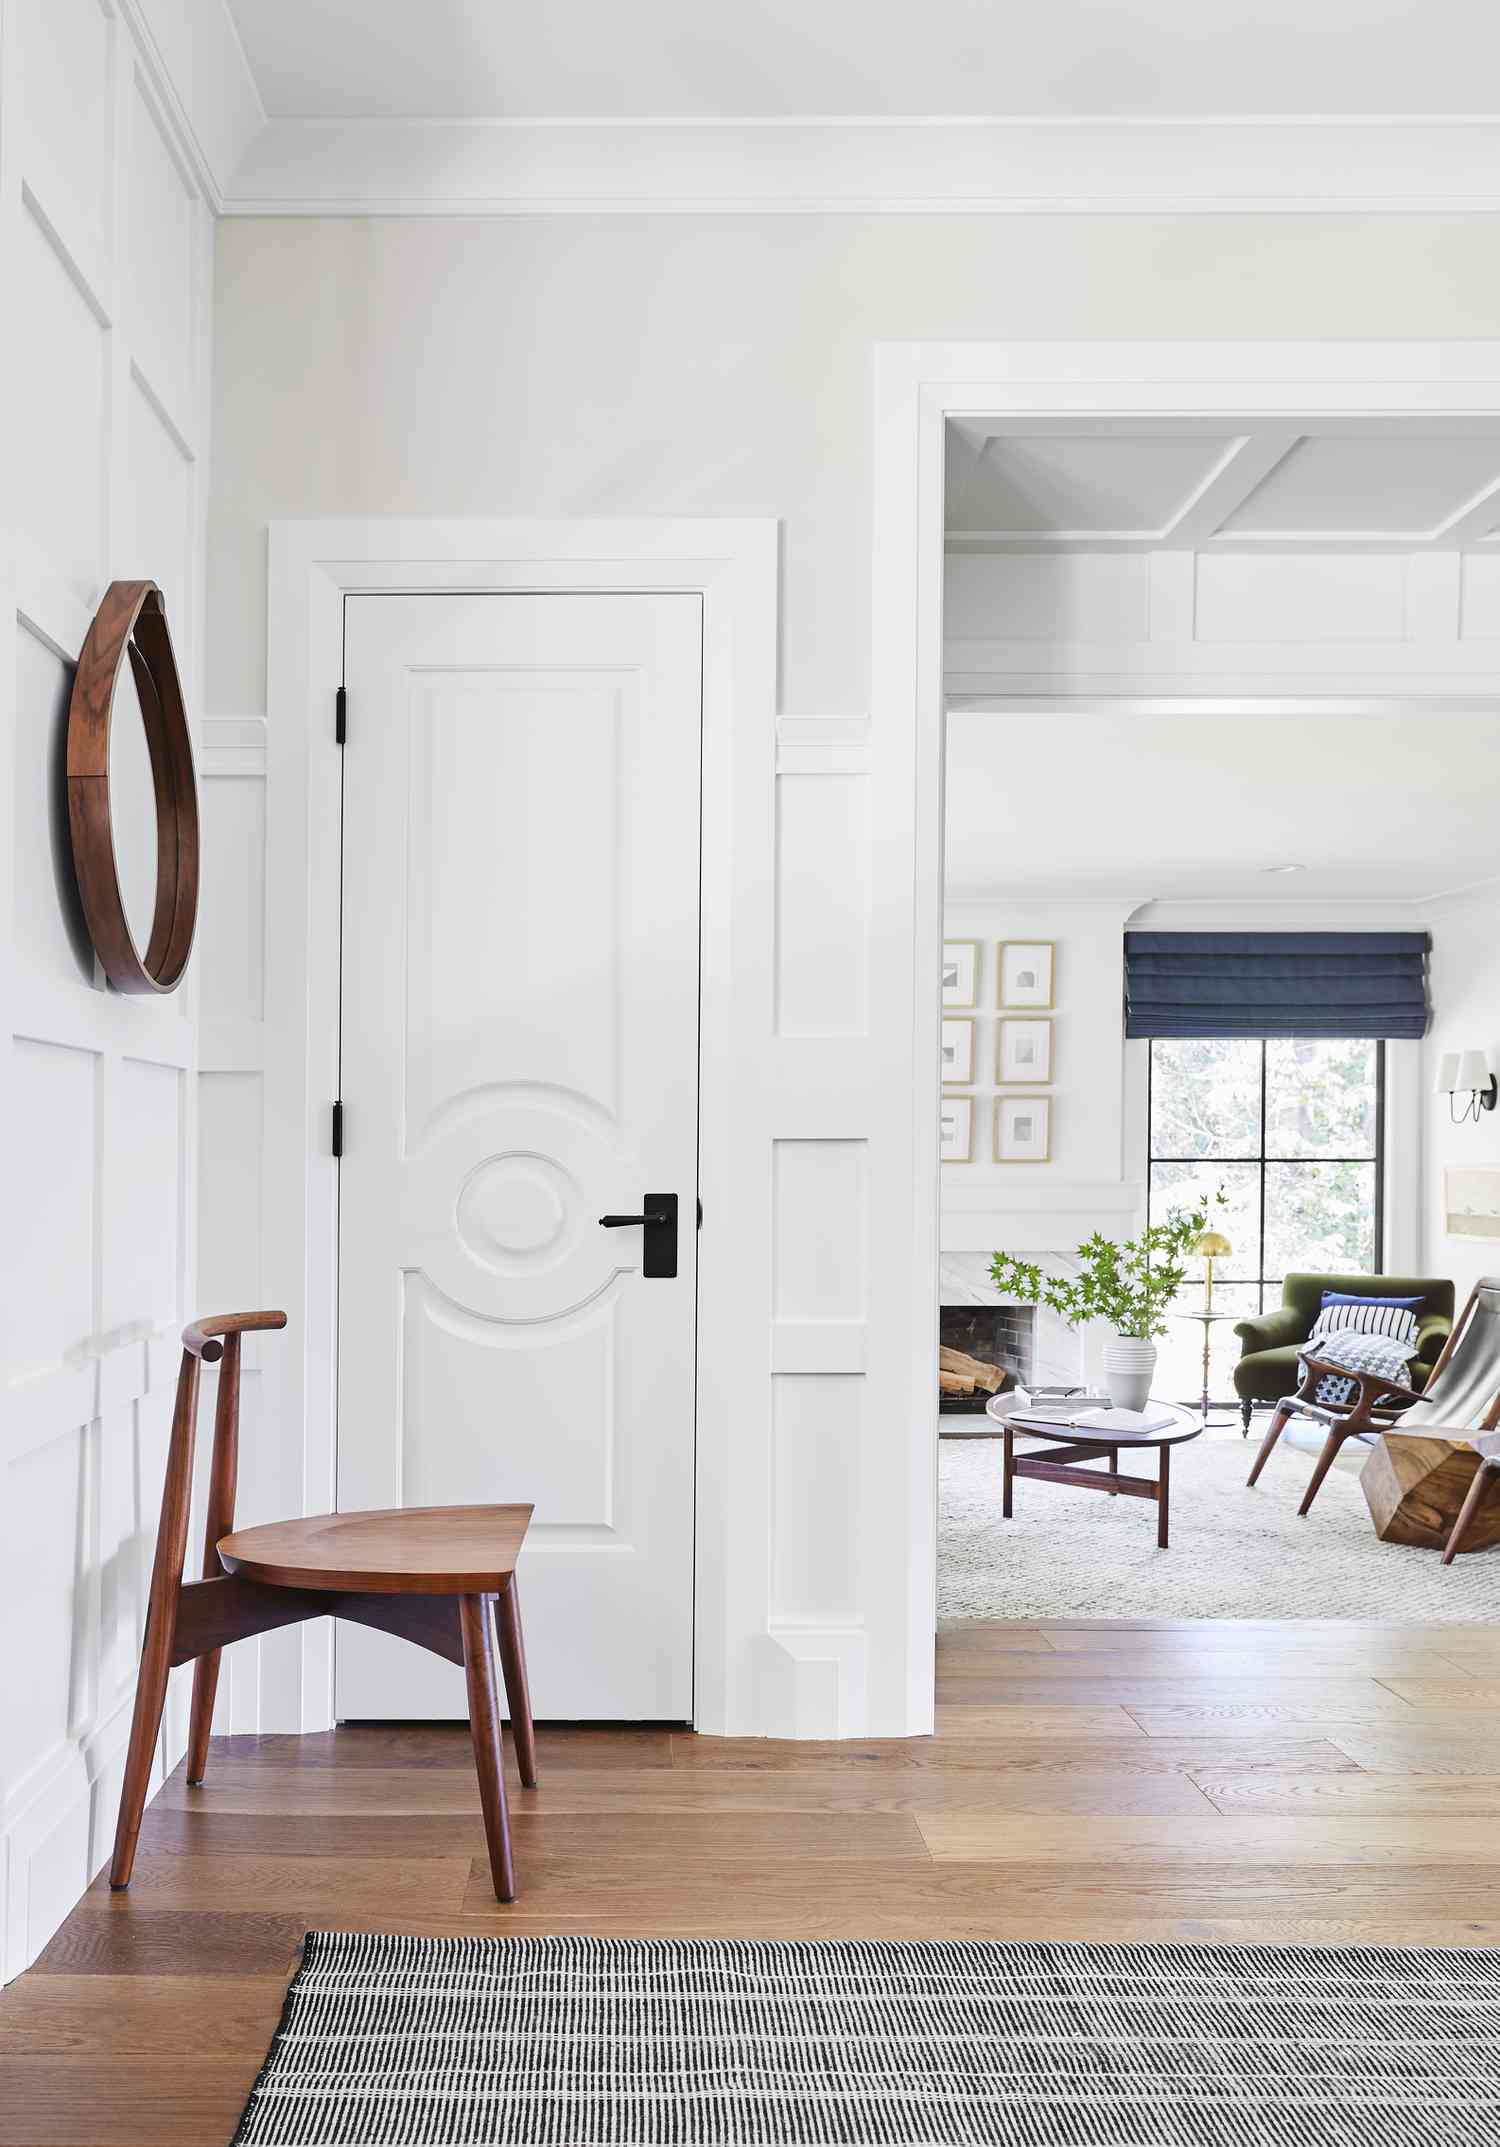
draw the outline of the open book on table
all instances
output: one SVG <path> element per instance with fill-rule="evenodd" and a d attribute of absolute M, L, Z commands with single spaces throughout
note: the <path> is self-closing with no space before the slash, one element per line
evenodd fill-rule
<path fill-rule="evenodd" d="M 1032 1428 L 1076 1430 L 1080 1435 L 1107 1441 L 1110 1437 L 1138 1436 L 1169 1429 L 1174 1421 L 1173 1411 L 1152 1403 L 1143 1411 L 1116 1409 L 1094 1396 L 1018 1404 L 1007 1412 L 1006 1421 L 1017 1430 Z"/>

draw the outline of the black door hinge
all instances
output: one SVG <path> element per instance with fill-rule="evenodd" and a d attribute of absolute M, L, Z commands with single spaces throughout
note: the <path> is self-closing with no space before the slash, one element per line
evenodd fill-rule
<path fill-rule="evenodd" d="M 343 1153 L 343 1107 L 341 1099 L 332 1103 L 331 1146 L 332 1156 L 336 1159 L 341 1158 Z"/>
<path fill-rule="evenodd" d="M 335 732 L 336 743 L 341 747 L 346 743 L 347 725 L 347 696 L 345 687 L 341 684 L 336 693 Z"/>

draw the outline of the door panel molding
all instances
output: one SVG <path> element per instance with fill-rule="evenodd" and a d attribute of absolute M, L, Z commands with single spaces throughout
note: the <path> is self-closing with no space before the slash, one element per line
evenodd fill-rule
<path fill-rule="evenodd" d="M 697 1258 L 677 1259 L 677 1211 L 696 1206 L 698 1158 L 702 597 L 692 592 L 360 594 L 345 604 L 344 689 L 359 718 L 344 759 L 341 1092 L 359 1121 L 340 1163 L 339 1507 L 494 1502 L 523 1485 L 539 1538 L 570 1543 L 571 1564 L 520 1557 L 530 1608 L 531 1686 L 539 1713 L 556 1720 L 691 1720 Z M 341 1719 L 433 1719 L 462 1697 L 422 1659 L 381 1634 L 337 1636 L 335 1705 Z M 399 1348 L 379 1337 L 398 1304 Z"/>

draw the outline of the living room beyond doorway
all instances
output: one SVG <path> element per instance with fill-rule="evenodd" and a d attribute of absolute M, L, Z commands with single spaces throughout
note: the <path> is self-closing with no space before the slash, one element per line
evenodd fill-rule
<path fill-rule="evenodd" d="M 939 1625 L 973 1618 L 1368 1618 L 1463 1624 L 1491 1614 L 1490 1545 L 1500 1542 L 1500 1474 L 1482 1447 L 1500 1392 L 1482 1282 L 1500 1234 L 1500 1121 L 1491 1109 L 1500 892 L 1486 841 L 1500 795 L 1500 733 L 1485 699 L 1452 692 L 1340 701 L 1329 693 L 1329 643 L 1380 636 L 1394 602 L 1413 637 L 1430 630 L 1420 594 L 1436 574 L 1467 591 L 1470 641 L 1500 594 L 1488 561 L 1313 542 L 1313 521 L 1357 530 L 1370 483 L 1351 458 L 1323 457 L 1321 493 L 1291 460 L 1224 523 L 1241 541 L 1167 551 L 1121 532 L 1165 520 L 1164 489 L 1187 481 L 1189 444 L 1134 436 L 1009 440 L 978 425 L 950 428 L 939 1385 Z M 1279 652 L 1279 694 L 1208 693 L 1251 647 Z M 1090 691 L 1042 691 L 1065 643 Z M 1137 637 L 1175 691 L 1143 693 Z M 1291 534 L 1249 547 L 1249 526 Z"/>

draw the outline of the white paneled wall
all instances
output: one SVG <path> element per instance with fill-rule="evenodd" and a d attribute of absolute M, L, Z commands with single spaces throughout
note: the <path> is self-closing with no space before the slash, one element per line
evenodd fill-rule
<path fill-rule="evenodd" d="M 1179 552 L 954 555 L 946 562 L 945 669 L 949 695 L 958 698 L 1002 695 L 1189 692 L 1422 697 L 1492 692 L 1500 621 L 1500 562 L 1482 553 L 1331 551 L 1324 552 L 1198 554 Z"/>
<path fill-rule="evenodd" d="M 742 1725 L 768 1735 L 835 1736 L 863 1731 L 870 1702 L 872 1607 L 869 1593 L 872 1272 L 877 1214 L 870 1174 L 876 1108 L 867 1066 L 871 1048 L 872 841 L 869 728 L 861 719 L 781 718 L 776 759 L 774 870 L 774 985 L 770 1127 L 771 1370 L 764 1662 L 754 1709 Z"/>
<path fill-rule="evenodd" d="M 165 1001 L 119 998 L 97 976 L 78 910 L 68 845 L 63 749 L 73 663 L 107 580 L 148 575 L 162 584 L 191 707 L 199 683 L 211 216 L 129 22 L 108 0 L 5 0 L 0 9 L 0 284 L 4 291 L 5 604 L 0 612 L 0 694 L 12 859 L 6 932 L 5 1410 L 0 1458 L 0 1647 L 8 1667 L 0 1759 L 0 1972 L 11 1976 L 36 1955 L 107 1855 L 129 1715 L 181 1326 L 194 1267 L 195 980 Z M 168 1706 L 163 1756 L 175 1763 L 185 1740 L 186 1693 L 176 1688 Z"/>

